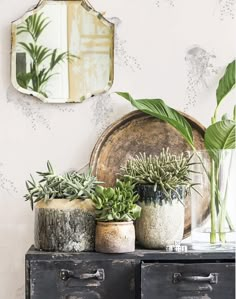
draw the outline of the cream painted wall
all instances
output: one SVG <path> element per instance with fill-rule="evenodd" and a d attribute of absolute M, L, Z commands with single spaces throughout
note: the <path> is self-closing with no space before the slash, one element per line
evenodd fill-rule
<path fill-rule="evenodd" d="M 82 104 L 52 105 L 43 104 L 37 100 L 19 93 L 10 85 L 10 22 L 20 17 L 37 0 L 1 0 L 0 5 L 0 160 L 0 258 L 1 262 L 0 273 L 0 299 L 24 299 L 24 254 L 33 241 L 33 215 L 28 204 L 23 201 L 25 190 L 24 182 L 33 171 L 43 169 L 48 158 L 59 172 L 80 168 L 88 162 L 91 151 L 100 133 L 111 123 L 132 109 L 129 104 L 110 93 L 88 100 Z M 106 12 L 106 16 L 116 23 L 115 80 L 112 91 L 121 90 L 128 91 L 136 97 L 156 97 L 165 99 L 169 104 L 192 115 L 204 124 L 208 124 L 214 107 L 216 83 L 226 64 L 234 58 L 236 52 L 235 33 L 235 0 L 121 0 L 117 1 L 105 0 L 91 0 L 92 5 L 98 10 Z M 232 96 L 225 102 L 224 107 L 229 114 L 236 98 Z"/>

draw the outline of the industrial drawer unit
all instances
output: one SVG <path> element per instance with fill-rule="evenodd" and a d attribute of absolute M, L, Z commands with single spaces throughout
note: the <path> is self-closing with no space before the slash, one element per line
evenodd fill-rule
<path fill-rule="evenodd" d="M 190 251 L 183 253 L 176 253 L 154 250 L 137 250 L 133 253 L 121 254 L 104 254 L 93 252 L 69 253 L 43 252 L 37 251 L 32 246 L 26 255 L 26 299 L 141 299 L 231 299 L 235 299 L 235 253 L 219 251 L 205 252 Z"/>

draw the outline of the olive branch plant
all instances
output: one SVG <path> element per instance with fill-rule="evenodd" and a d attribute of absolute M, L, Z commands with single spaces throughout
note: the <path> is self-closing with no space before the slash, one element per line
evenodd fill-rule
<path fill-rule="evenodd" d="M 43 13 L 33 15 L 28 17 L 23 24 L 17 27 L 17 36 L 27 32 L 33 41 L 28 43 L 22 42 L 18 43 L 21 47 L 26 53 L 30 59 L 30 70 L 27 72 L 20 72 L 16 74 L 18 83 L 22 88 L 31 90 L 37 92 L 41 94 L 47 98 L 46 86 L 51 78 L 56 75 L 55 69 L 58 65 L 66 60 L 70 62 L 74 59 L 77 59 L 78 57 L 69 53 L 68 51 L 64 52 L 61 52 L 57 49 L 49 49 L 48 47 L 38 44 L 39 37 L 41 36 L 50 23 L 50 21 L 48 21 L 48 17 L 44 17 L 44 13 Z"/>
<path fill-rule="evenodd" d="M 207 170 L 194 144 L 193 134 L 191 125 L 188 122 L 179 112 L 169 106 L 161 99 L 141 99 L 135 100 L 128 92 L 117 92 L 118 95 L 126 99 L 135 107 L 139 110 L 145 113 L 162 120 L 168 123 L 176 129 L 183 137 L 198 157 L 210 181 L 211 191 L 210 211 L 211 217 L 211 226 L 210 241 L 213 245 L 217 240 L 217 230 L 219 233 L 219 239 L 223 244 L 225 241 L 225 230 L 224 232 L 225 221 L 227 221 L 230 231 L 235 231 L 235 228 L 227 212 L 226 205 L 227 204 L 226 197 L 227 197 L 228 181 L 227 182 L 225 193 L 221 195 L 220 188 L 219 175 L 224 150 L 236 150 L 236 104 L 234 107 L 232 116 L 230 119 L 224 115 L 219 119 L 219 108 L 225 98 L 235 86 L 236 78 L 235 59 L 227 65 L 224 74 L 220 80 L 216 92 L 216 105 L 213 116 L 211 118 L 211 124 L 206 130 L 204 138 L 204 143 L 211 160 L 211 167 L 210 171 Z M 217 215 L 220 219 L 219 223 L 216 222 Z M 231 159 L 233 154 L 231 151 Z"/>

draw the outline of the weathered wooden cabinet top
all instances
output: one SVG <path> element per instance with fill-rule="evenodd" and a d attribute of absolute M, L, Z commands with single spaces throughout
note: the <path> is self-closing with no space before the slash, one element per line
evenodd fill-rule
<path fill-rule="evenodd" d="M 33 247 L 26 253 L 26 299 L 138 299 L 142 298 L 147 299 L 235 299 L 235 253 L 219 251 L 211 252 L 201 252 L 191 251 L 184 253 L 171 253 L 163 251 L 151 250 L 137 250 L 133 253 L 125 254 L 102 254 L 93 252 L 71 253 L 62 253 L 44 252 L 36 251 Z"/>

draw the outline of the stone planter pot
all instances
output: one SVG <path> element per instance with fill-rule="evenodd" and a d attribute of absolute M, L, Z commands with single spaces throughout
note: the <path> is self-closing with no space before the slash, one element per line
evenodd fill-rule
<path fill-rule="evenodd" d="M 38 202 L 35 208 L 35 225 L 34 230 L 35 248 L 41 250 L 49 251 L 70 252 L 89 251 L 93 251 L 95 246 L 95 224 L 94 209 L 92 201 L 90 199 L 82 200 L 77 199 L 77 200 L 70 201 L 67 199 L 54 199 L 46 203 L 42 201 Z"/>
<path fill-rule="evenodd" d="M 139 205 L 142 207 L 141 216 L 136 222 L 136 235 L 138 243 L 142 246 L 146 248 L 155 249 L 160 249 L 164 248 L 168 245 L 174 244 L 174 241 L 182 240 L 184 231 L 184 221 L 185 209 L 183 205 L 177 198 L 174 192 L 171 194 L 172 199 L 171 203 L 167 201 L 165 196 L 161 190 L 154 191 L 154 185 L 137 185 L 137 191 L 140 197 Z M 178 192 L 183 203 L 185 194 L 184 188 L 179 187 L 176 191 Z"/>
<path fill-rule="evenodd" d="M 122 253 L 133 252 L 135 249 L 135 230 L 133 222 L 97 222 L 96 228 L 96 232 L 95 249 L 97 252 L 110 253 Z"/>

